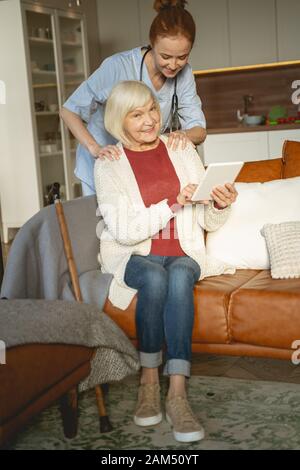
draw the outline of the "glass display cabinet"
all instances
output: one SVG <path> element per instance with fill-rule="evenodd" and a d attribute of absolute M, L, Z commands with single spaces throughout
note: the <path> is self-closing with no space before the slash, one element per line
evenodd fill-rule
<path fill-rule="evenodd" d="M 37 3 L 29 3 L 18 0 L 1 0 L 0 5 L 0 82 L 5 89 L 7 99 L 5 103 L 0 105 L 0 163 L 1 167 L 0 188 L 1 212 L 4 242 L 8 241 L 10 229 L 20 227 L 35 213 L 50 202 L 49 195 L 54 183 L 58 183 L 61 199 L 66 200 L 81 196 L 81 185 L 74 175 L 76 151 L 77 143 L 60 118 L 59 109 L 70 95 L 89 75 L 89 63 L 85 17 L 83 13 L 41 6 Z"/>

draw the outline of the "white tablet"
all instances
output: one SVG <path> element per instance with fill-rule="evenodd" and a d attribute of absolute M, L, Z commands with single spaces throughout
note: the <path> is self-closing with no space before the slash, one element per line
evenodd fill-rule
<path fill-rule="evenodd" d="M 238 175 L 244 163 L 240 161 L 238 162 L 233 162 L 217 163 L 209 164 L 205 172 L 204 176 L 202 180 L 199 184 L 191 199 L 192 201 L 207 200 L 212 199 L 211 194 L 213 187 L 221 185 L 222 187 L 226 183 L 233 183 Z"/>

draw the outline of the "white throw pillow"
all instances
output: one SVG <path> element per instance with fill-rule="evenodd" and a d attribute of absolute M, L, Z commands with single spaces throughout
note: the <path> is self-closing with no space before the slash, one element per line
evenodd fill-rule
<path fill-rule="evenodd" d="M 300 177 L 272 181 L 264 183 L 236 183 L 236 188 L 239 194 L 236 201 L 232 206 L 231 212 L 225 224 L 215 232 L 208 233 L 206 244 L 207 254 L 235 266 L 240 269 L 270 269 L 270 264 L 268 252 L 265 240 L 260 231 L 265 223 L 275 224 L 283 222 L 300 220 Z"/>
<path fill-rule="evenodd" d="M 277 279 L 300 278 L 300 219 L 299 221 L 287 222 L 276 224 L 265 224 L 261 232 L 261 233 L 265 238 L 270 259 L 271 273 L 272 278 Z"/>

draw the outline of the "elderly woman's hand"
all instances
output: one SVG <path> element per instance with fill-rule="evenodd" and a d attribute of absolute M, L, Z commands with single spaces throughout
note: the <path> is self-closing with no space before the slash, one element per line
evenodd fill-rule
<path fill-rule="evenodd" d="M 214 205 L 219 209 L 223 209 L 232 204 L 236 199 L 238 194 L 233 184 L 227 183 L 223 186 L 218 186 L 214 188 L 213 189 L 211 195 L 213 199 L 216 204 Z"/>
<path fill-rule="evenodd" d="M 191 203 L 191 198 L 194 193 L 197 186 L 198 185 L 193 184 L 189 184 L 182 189 L 181 190 L 177 197 L 177 202 L 182 205 L 184 205 L 190 203 Z"/>
<path fill-rule="evenodd" d="M 105 160 L 106 158 L 112 161 L 120 159 L 121 151 L 116 145 L 108 145 L 104 147 L 102 147 L 96 143 L 89 146 L 88 149 L 91 154 L 95 159 L 99 158 L 101 160 Z"/>
<path fill-rule="evenodd" d="M 180 147 L 183 151 L 186 147 L 188 142 L 191 142 L 185 131 L 181 130 L 177 130 L 170 133 L 168 135 L 167 147 L 172 148 L 172 150 L 176 150 Z"/>

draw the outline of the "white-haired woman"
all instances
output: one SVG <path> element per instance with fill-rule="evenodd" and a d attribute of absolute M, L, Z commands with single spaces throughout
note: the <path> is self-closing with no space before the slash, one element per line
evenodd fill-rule
<path fill-rule="evenodd" d="M 174 438 L 186 443 L 204 438 L 204 431 L 188 404 L 186 392 L 186 378 L 190 376 L 191 344 L 194 315 L 193 289 L 195 282 L 207 276 L 234 272 L 233 268 L 206 256 L 202 229 L 215 230 L 225 222 L 237 194 L 234 186 L 229 184 L 212 191 L 212 200 L 192 205 L 191 198 L 197 184 L 203 175 L 204 168 L 192 144 L 188 145 L 185 150 L 172 150 L 166 146 L 167 138 L 159 136 L 161 117 L 159 106 L 151 90 L 140 81 L 123 81 L 114 87 L 108 99 L 105 114 L 105 128 L 119 141 L 120 159 L 113 162 L 96 160 L 95 169 L 95 184 L 98 202 L 105 224 L 101 237 L 99 260 L 103 271 L 114 274 L 108 297 L 114 305 L 125 310 L 137 292 L 136 323 L 142 372 L 134 420 L 137 425 L 144 426 L 157 424 L 162 420 L 158 368 L 162 362 L 162 348 L 166 343 L 166 362 L 164 373 L 171 378 L 166 403 L 167 419 L 173 427 Z"/>

